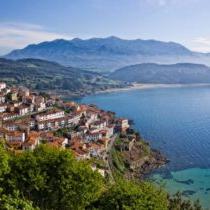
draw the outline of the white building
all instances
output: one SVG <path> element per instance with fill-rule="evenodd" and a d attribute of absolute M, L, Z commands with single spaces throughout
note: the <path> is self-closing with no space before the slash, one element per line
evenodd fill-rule
<path fill-rule="evenodd" d="M 7 141 L 11 141 L 9 142 L 14 141 L 19 141 L 24 142 L 25 140 L 25 133 L 20 131 L 10 131 L 12 132 L 8 132 L 5 137 Z"/>
<path fill-rule="evenodd" d="M 88 142 L 95 141 L 99 141 L 97 140 L 102 139 L 103 135 L 101 132 L 97 131 L 91 131 L 93 132 L 86 133 L 85 136 L 85 140 Z"/>
<path fill-rule="evenodd" d="M 7 108 L 7 106 L 5 105 L 0 105 L 0 113 L 5 112 Z"/>
<path fill-rule="evenodd" d="M 3 103 L 5 103 L 5 96 L 2 94 L 0 94 L 0 104 Z"/>
<path fill-rule="evenodd" d="M 19 105 L 21 106 L 17 107 L 17 111 L 19 115 L 23 116 L 29 113 L 30 111 L 29 107 L 24 105 Z"/>
<path fill-rule="evenodd" d="M 6 88 L 6 83 L 2 82 L 0 82 L 0 91 Z"/>
<path fill-rule="evenodd" d="M 53 120 L 54 119 L 63 118 L 65 115 L 64 111 L 60 110 L 52 110 L 47 112 L 43 114 L 41 114 L 36 116 L 36 120 L 40 122 L 41 121 Z"/>

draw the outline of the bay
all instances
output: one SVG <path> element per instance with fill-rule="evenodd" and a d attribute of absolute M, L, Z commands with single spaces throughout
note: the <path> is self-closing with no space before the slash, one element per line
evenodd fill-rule
<path fill-rule="evenodd" d="M 193 87 L 157 88 L 107 93 L 84 97 L 78 100 L 80 103 L 95 104 L 104 109 L 116 112 L 118 116 L 126 117 L 134 121 L 134 126 L 141 134 L 150 143 L 153 148 L 158 149 L 170 159 L 170 163 L 160 171 L 158 171 L 151 176 L 151 179 L 165 187 L 170 193 L 174 193 L 178 190 L 182 192 L 184 196 L 194 200 L 199 198 L 204 206 L 210 208 L 210 87 Z"/>

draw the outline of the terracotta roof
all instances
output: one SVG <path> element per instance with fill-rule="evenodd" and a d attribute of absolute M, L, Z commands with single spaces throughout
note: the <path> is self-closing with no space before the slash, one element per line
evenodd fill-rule
<path fill-rule="evenodd" d="M 7 145 L 12 148 L 17 149 L 21 147 L 22 146 L 22 142 L 20 141 L 12 141 L 10 142 L 6 142 Z"/>
<path fill-rule="evenodd" d="M 6 135 L 7 134 L 9 136 L 18 137 L 23 135 L 25 133 L 21 131 L 7 131 Z"/>

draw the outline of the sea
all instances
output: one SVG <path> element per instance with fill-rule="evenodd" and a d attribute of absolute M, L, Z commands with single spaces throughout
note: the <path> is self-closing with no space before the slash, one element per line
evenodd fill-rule
<path fill-rule="evenodd" d="M 193 200 L 199 199 L 201 203 L 206 209 L 210 209 L 210 86 L 191 87 L 187 87 L 156 88 L 133 90 L 105 93 L 89 96 L 83 98 L 77 99 L 78 102 L 88 104 L 95 104 L 105 110 L 110 110 L 116 112 L 117 116 L 128 118 L 134 122 L 134 126 L 141 134 L 144 139 L 149 142 L 152 147 L 161 151 L 170 161 L 167 165 L 151 174 L 150 179 L 157 184 L 165 188 L 171 195 L 179 191 L 184 197 Z"/>

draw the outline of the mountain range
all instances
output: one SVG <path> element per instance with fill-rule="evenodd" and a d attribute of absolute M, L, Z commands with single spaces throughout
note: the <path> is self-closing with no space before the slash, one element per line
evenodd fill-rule
<path fill-rule="evenodd" d="M 181 63 L 170 65 L 163 65 L 151 63 L 147 63 L 143 64 L 140 64 L 128 66 L 117 70 L 109 75 L 110 79 L 119 80 L 129 82 L 147 83 L 151 83 L 176 84 L 182 84 L 205 83 L 210 83 L 210 67 L 201 64 Z"/>
<path fill-rule="evenodd" d="M 128 65 L 143 63 L 149 63 L 170 64 L 183 62 L 194 63 L 198 63 L 210 65 L 210 54 L 194 52 L 180 44 L 172 42 L 164 42 L 153 40 L 143 40 L 139 39 L 133 40 L 124 40 L 114 36 L 106 38 L 93 38 L 85 40 L 76 38 L 71 40 L 66 40 L 62 39 L 34 44 L 29 45 L 22 49 L 15 50 L 5 56 L 5 58 L 12 59 L 34 58 L 47 60 L 57 62 L 66 66 L 71 66 L 88 70 L 102 72 L 109 72 Z"/>

